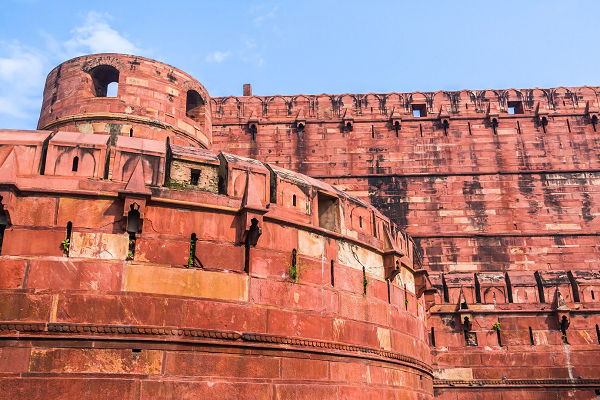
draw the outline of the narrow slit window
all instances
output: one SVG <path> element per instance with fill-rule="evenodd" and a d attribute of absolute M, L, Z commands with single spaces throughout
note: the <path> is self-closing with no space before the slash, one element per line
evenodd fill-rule
<path fill-rule="evenodd" d="M 431 346 L 434 347 L 436 346 L 435 339 L 435 332 L 434 327 L 431 327 L 431 331 L 430 338 Z"/>
<path fill-rule="evenodd" d="M 359 216 L 359 227 L 361 228 L 363 227 L 362 220 L 362 216 Z"/>
<path fill-rule="evenodd" d="M 294 194 L 293 193 L 292 200 L 292 204 L 295 208 L 297 205 L 297 196 Z"/>
<path fill-rule="evenodd" d="M 372 138 L 375 138 L 375 134 L 374 127 L 375 126 L 371 125 L 371 134 Z"/>
<path fill-rule="evenodd" d="M 63 252 L 66 257 L 69 257 L 69 253 L 71 244 L 72 224 L 71 220 L 67 223 L 66 232 L 66 238 L 62 241 Z"/>
<path fill-rule="evenodd" d="M 532 346 L 536 345 L 535 344 L 532 328 L 530 327 L 529 326 L 529 330 L 530 344 Z"/>
<path fill-rule="evenodd" d="M 600 343 L 600 328 L 598 324 L 596 324 L 596 332 L 599 345 Z"/>
<path fill-rule="evenodd" d="M 77 172 L 78 171 L 79 161 L 79 157 L 77 156 L 76 155 L 73 159 L 72 166 L 72 170 L 73 172 Z"/>
<path fill-rule="evenodd" d="M 387 284 L 387 291 L 388 303 L 391 304 L 391 290 L 390 279 L 386 280 Z"/>
<path fill-rule="evenodd" d="M 468 128 L 469 134 L 471 137 L 472 133 L 471 128 L 471 124 L 472 123 L 468 122 Z"/>
<path fill-rule="evenodd" d="M 496 331 L 498 346 L 501 347 L 502 347 L 501 334 L 501 333 L 500 329 L 497 329 Z"/>
<path fill-rule="evenodd" d="M 194 233 L 191 234 L 190 243 L 190 250 L 187 268 L 193 267 L 195 265 L 196 253 L 197 235 Z"/>
<path fill-rule="evenodd" d="M 335 285 L 335 277 L 334 266 L 334 262 L 332 259 L 330 262 L 330 270 L 331 286 L 334 287 Z"/>
<path fill-rule="evenodd" d="M 0 255 L 1 253 L 2 245 L 3 241 L 4 233 L 8 225 L 8 219 L 5 212 L 0 207 Z M 1 202 L 2 198 L 0 195 L 0 200 Z"/>
<path fill-rule="evenodd" d="M 569 119 L 566 119 L 567 126 L 569 134 L 570 132 L 571 134 L 571 129 Z"/>

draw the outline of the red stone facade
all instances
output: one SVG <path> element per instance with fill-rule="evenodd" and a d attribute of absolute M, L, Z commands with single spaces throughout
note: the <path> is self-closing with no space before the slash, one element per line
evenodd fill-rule
<path fill-rule="evenodd" d="M 433 398 L 433 371 L 427 324 L 427 308 L 432 305 L 435 290 L 424 269 L 414 240 L 371 204 L 329 184 L 270 163 L 211 149 L 213 106 L 204 88 L 190 76 L 165 64 L 135 56 L 108 54 L 75 58 L 54 69 L 48 76 L 38 131 L 0 130 L 0 392 L 3 398 L 95 398 L 144 399 L 153 398 L 314 399 Z M 119 84 L 116 96 L 109 97 L 112 80 Z"/>
<path fill-rule="evenodd" d="M 214 148 L 254 158 L 313 176 L 371 203 L 414 237 L 423 253 L 424 264 L 437 291 L 435 305 L 428 311 L 428 326 L 433 359 L 435 396 L 442 399 L 593 398 L 600 393 L 600 374 L 597 368 L 600 351 L 600 238 L 600 192 L 600 151 L 598 118 L 600 89 L 595 87 L 412 93 L 228 97 L 212 99 Z"/>
<path fill-rule="evenodd" d="M 211 98 L 200 83 L 173 67 L 142 57 L 106 54 L 73 59 L 55 68 L 48 76 L 38 131 L 0 131 L 0 194 L 3 207 L 0 274 L 0 391 L 14 397 L 71 398 L 101 394 L 123 398 L 288 398 L 593 399 L 600 394 L 600 238 L 599 87 L 347 95 L 254 96 L 248 84 L 241 97 Z M 107 97 L 110 82 L 118 83 L 117 96 Z"/>

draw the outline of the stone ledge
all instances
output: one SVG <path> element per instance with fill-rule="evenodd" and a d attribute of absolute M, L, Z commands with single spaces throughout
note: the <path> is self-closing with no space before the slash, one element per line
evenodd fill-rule
<path fill-rule="evenodd" d="M 360 357 L 360 353 L 367 358 L 374 356 L 408 365 L 432 376 L 432 368 L 426 363 L 417 359 L 397 353 L 369 347 L 350 345 L 341 343 L 309 339 L 254 333 L 186 328 L 155 326 L 106 325 L 73 324 L 51 323 L 30 323 L 0 322 L 0 336 L 10 337 L 12 333 L 16 333 L 19 339 L 26 339 L 21 333 L 34 332 L 45 333 L 44 338 L 53 334 L 71 333 L 84 336 L 88 340 L 90 335 L 144 335 L 170 337 L 175 341 L 188 342 L 195 339 L 217 339 L 231 341 L 238 341 L 250 343 L 268 343 L 279 345 L 318 348 L 348 352 Z"/>

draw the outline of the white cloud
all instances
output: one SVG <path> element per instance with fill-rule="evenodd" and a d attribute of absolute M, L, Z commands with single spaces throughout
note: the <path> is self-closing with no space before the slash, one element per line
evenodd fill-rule
<path fill-rule="evenodd" d="M 19 42 L 15 41 L 7 45 L 3 45 L 9 52 L 6 57 L 0 58 L 0 114 L 18 119 L 35 118 L 41 104 L 41 92 L 43 88 L 47 59 L 42 52 L 35 49 L 25 48 Z"/>
<path fill-rule="evenodd" d="M 229 51 L 224 52 L 216 51 L 206 56 L 206 61 L 211 62 L 221 63 L 222 62 L 226 59 L 231 56 L 231 52 Z"/>
<path fill-rule="evenodd" d="M 89 12 L 85 17 L 83 23 L 71 31 L 72 35 L 70 39 L 64 42 L 57 41 L 54 37 L 42 30 L 40 44 L 35 47 L 27 47 L 18 41 L 6 42 L 0 42 L 0 114 L 2 122 L 0 129 L 18 128 L 23 129 L 35 129 L 39 114 L 46 75 L 54 67 L 67 59 L 84 54 L 104 52 L 113 52 L 133 54 L 145 53 L 117 31 L 111 28 L 107 21 L 111 19 L 111 15 Z"/>
<path fill-rule="evenodd" d="M 104 53 L 109 52 L 131 54 L 140 54 L 141 50 L 119 33 L 110 27 L 107 20 L 111 18 L 109 14 L 100 14 L 92 11 L 87 14 L 83 25 L 76 28 L 72 31 L 73 37 L 64 44 L 68 53 L 75 55 L 93 53 Z"/>

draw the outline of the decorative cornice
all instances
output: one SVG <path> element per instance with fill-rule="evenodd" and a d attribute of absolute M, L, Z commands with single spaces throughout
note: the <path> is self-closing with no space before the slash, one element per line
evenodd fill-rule
<path fill-rule="evenodd" d="M 491 379 L 469 380 L 450 380 L 434 379 L 433 384 L 435 388 L 442 388 L 446 389 L 453 388 L 459 388 L 463 390 L 466 388 L 480 389 L 483 387 L 501 387 L 505 388 L 513 386 L 518 387 L 524 386 L 547 387 L 587 387 L 589 386 L 596 387 L 600 385 L 600 379 Z"/>
<path fill-rule="evenodd" d="M 46 335 L 68 334 L 99 335 L 143 335 L 169 337 L 174 341 L 188 341 L 198 339 L 205 339 L 233 341 L 240 341 L 250 343 L 263 343 L 267 344 L 317 348 L 355 353 L 355 356 L 366 355 L 379 357 L 395 362 L 404 364 L 420 370 L 428 375 L 432 376 L 432 367 L 424 362 L 412 357 L 393 352 L 369 347 L 346 344 L 335 342 L 255 333 L 187 328 L 156 326 L 82 324 L 40 323 L 0 322 L 0 331 L 3 336 L 8 336 L 6 332 L 31 333 L 42 333 Z"/>

